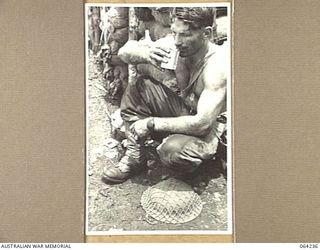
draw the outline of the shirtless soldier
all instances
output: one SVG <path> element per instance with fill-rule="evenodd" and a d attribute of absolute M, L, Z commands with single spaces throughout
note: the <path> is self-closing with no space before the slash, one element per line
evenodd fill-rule
<path fill-rule="evenodd" d="M 226 75 L 229 65 L 227 50 L 222 46 L 217 46 L 209 41 L 212 35 L 213 13 L 211 8 L 189 7 L 176 7 L 173 12 L 171 30 L 175 45 L 180 53 L 175 73 L 177 84 L 180 90 L 179 94 L 162 84 L 161 80 L 153 78 L 151 74 L 146 77 L 146 73 L 138 78 L 136 83 L 128 86 L 121 101 L 121 114 L 126 126 L 126 134 L 129 141 L 125 155 L 118 164 L 104 169 L 103 181 L 114 183 L 121 183 L 131 177 L 135 172 L 139 171 L 146 162 L 143 146 L 144 139 L 148 136 L 163 134 L 167 136 L 162 142 L 157 149 L 162 164 L 178 172 L 192 173 L 205 161 L 213 158 L 216 153 L 220 138 L 226 127 L 224 116 L 220 115 L 226 111 Z M 169 51 L 164 46 L 160 46 L 158 42 L 134 41 L 129 41 L 119 51 L 120 58 L 125 62 L 138 65 L 149 64 L 159 67 L 161 63 L 167 61 Z"/>

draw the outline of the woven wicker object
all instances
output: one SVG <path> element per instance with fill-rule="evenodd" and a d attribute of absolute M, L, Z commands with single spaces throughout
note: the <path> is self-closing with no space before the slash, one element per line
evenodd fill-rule
<path fill-rule="evenodd" d="M 200 213 L 202 209 L 202 204 L 200 196 L 195 193 L 189 185 L 181 181 L 174 178 L 170 178 L 159 183 L 154 186 L 150 187 L 142 194 L 141 200 L 142 208 L 146 211 L 147 215 L 159 221 L 166 223 L 173 223 L 171 224 L 184 223 L 190 221 L 196 218 Z"/>

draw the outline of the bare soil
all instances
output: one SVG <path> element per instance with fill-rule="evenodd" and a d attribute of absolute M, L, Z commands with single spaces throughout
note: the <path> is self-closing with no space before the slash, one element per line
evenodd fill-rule
<path fill-rule="evenodd" d="M 87 133 L 88 140 L 87 151 L 88 162 L 87 171 L 88 185 L 87 192 L 88 212 L 87 216 L 88 220 L 87 224 L 89 233 L 113 230 L 134 231 L 177 230 L 216 230 L 220 231 L 227 230 L 227 188 L 226 173 L 223 171 L 219 161 L 212 162 L 200 170 L 197 176 L 188 182 L 200 196 L 203 204 L 203 208 L 201 214 L 195 219 L 189 222 L 182 224 L 168 224 L 149 219 L 141 206 L 140 201 L 142 193 L 149 187 L 162 180 L 166 173 L 158 164 L 121 184 L 115 185 L 109 185 L 102 182 L 101 177 L 103 172 L 103 168 L 118 160 L 123 152 L 120 142 L 117 146 L 110 147 L 109 141 L 112 136 L 112 129 L 108 116 L 115 111 L 118 107 L 113 105 L 104 98 L 106 93 L 99 63 L 93 56 L 89 56 L 88 77 L 87 122 L 88 120 Z"/>

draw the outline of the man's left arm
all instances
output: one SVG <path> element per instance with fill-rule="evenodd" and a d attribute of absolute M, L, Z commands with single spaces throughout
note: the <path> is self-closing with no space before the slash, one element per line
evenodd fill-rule
<path fill-rule="evenodd" d="M 225 76 L 221 73 L 214 74 L 213 75 L 211 71 L 211 77 L 208 73 L 204 75 L 204 89 L 199 98 L 197 108 L 197 114 L 195 115 L 184 116 L 169 118 L 162 118 L 154 117 L 154 131 L 163 131 L 173 133 L 178 133 L 196 136 L 203 136 L 207 134 L 210 130 L 217 117 L 221 112 L 224 105 L 226 92 L 226 80 Z"/>
<path fill-rule="evenodd" d="M 161 118 L 159 117 L 147 118 L 136 122 L 133 127 L 137 135 L 142 136 L 148 133 L 147 127 L 147 122 L 153 119 L 154 125 L 154 131 L 185 134 L 195 136 L 203 136 L 207 134 L 211 128 L 217 117 L 220 114 L 225 102 L 226 88 L 226 77 L 223 71 L 217 68 L 207 67 L 204 71 L 203 77 L 204 89 L 199 98 L 197 108 L 197 115 L 192 115 L 176 117 Z"/>

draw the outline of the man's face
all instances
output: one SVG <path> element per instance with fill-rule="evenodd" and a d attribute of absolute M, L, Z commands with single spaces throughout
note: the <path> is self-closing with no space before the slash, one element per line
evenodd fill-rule
<path fill-rule="evenodd" d="M 191 29 L 188 24 L 181 20 L 176 18 L 175 17 L 171 26 L 171 29 L 174 35 L 175 43 L 175 44 L 177 48 L 180 52 L 180 56 L 183 57 L 188 57 L 194 55 L 204 44 L 204 34 L 202 29 Z"/>

